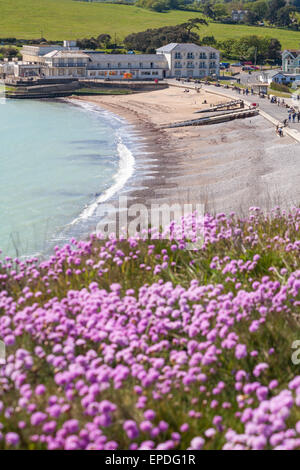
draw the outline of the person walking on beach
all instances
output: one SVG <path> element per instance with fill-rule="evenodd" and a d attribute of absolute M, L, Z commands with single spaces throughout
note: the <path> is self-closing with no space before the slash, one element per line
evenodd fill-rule
<path fill-rule="evenodd" d="M 297 120 L 299 124 L 300 121 L 300 111 L 298 111 L 297 116 Z"/>
<path fill-rule="evenodd" d="M 294 112 L 292 116 L 293 122 L 294 124 L 296 116 L 296 112 Z"/>
<path fill-rule="evenodd" d="M 289 114 L 288 118 L 289 122 L 291 122 L 291 118 L 292 116 L 290 111 Z"/>

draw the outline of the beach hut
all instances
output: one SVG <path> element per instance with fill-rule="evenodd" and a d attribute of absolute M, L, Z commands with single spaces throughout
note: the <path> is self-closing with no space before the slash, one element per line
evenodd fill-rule
<path fill-rule="evenodd" d="M 253 84 L 252 87 L 260 96 L 263 95 L 267 95 L 268 89 L 268 83 L 256 83 L 258 84 Z"/>

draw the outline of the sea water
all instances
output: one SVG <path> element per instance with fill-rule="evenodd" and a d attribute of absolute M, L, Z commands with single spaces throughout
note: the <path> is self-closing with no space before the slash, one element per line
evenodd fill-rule
<path fill-rule="evenodd" d="M 0 105 L 0 247 L 2 255 L 17 256 L 25 256 L 44 253 L 50 250 L 54 245 L 68 242 L 71 237 L 83 237 L 91 230 L 94 223 L 93 216 L 98 205 L 115 195 L 126 183 L 133 173 L 134 160 L 129 141 L 130 130 L 123 120 L 95 106 L 84 103 L 76 105 L 69 102 L 25 100 L 7 100 Z"/>

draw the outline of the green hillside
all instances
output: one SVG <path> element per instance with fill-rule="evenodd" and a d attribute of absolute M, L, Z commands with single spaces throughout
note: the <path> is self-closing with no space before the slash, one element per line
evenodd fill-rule
<path fill-rule="evenodd" d="M 165 13 L 159 13 L 139 8 L 134 6 L 78 2 L 71 0 L 0 0 L 0 37 L 35 38 L 43 36 L 51 40 L 60 40 L 66 38 L 72 39 L 97 35 L 104 32 L 112 34 L 116 33 L 118 38 L 123 39 L 128 33 L 141 31 L 148 28 L 164 26 L 169 24 L 174 25 L 193 17 L 199 17 L 199 13 L 194 12 L 172 11 Z M 273 28 L 266 28 L 237 25 L 224 25 L 216 23 L 210 23 L 208 27 L 203 27 L 203 35 L 213 34 L 218 40 L 232 37 L 236 38 L 248 34 L 255 34 L 278 38 L 284 47 L 298 47 L 300 34 L 296 32 Z"/>

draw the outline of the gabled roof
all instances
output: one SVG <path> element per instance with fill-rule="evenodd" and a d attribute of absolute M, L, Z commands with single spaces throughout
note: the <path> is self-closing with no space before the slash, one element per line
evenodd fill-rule
<path fill-rule="evenodd" d="M 156 49 L 156 52 L 159 52 L 168 53 L 176 49 L 179 50 L 192 49 L 190 50 L 200 49 L 207 52 L 219 52 L 215 48 L 208 46 L 200 46 L 196 44 L 192 43 L 171 43 Z"/>
<path fill-rule="evenodd" d="M 279 74 L 282 74 L 283 76 L 283 72 L 279 70 L 274 70 L 270 71 L 264 71 L 263 73 L 269 77 L 273 77 Z"/>
<path fill-rule="evenodd" d="M 178 47 L 178 43 L 170 43 L 157 49 L 156 50 L 156 51 L 163 52 L 171 52 L 177 45 Z"/>
<path fill-rule="evenodd" d="M 282 52 L 282 56 L 285 53 L 289 53 L 291 56 L 295 58 L 300 55 L 300 50 L 292 49 L 290 50 L 285 50 Z"/>
<path fill-rule="evenodd" d="M 45 55 L 44 54 L 44 58 L 54 58 L 52 57 L 61 58 L 88 58 L 87 54 L 84 53 L 79 51 L 61 50 L 54 50 Z"/>

